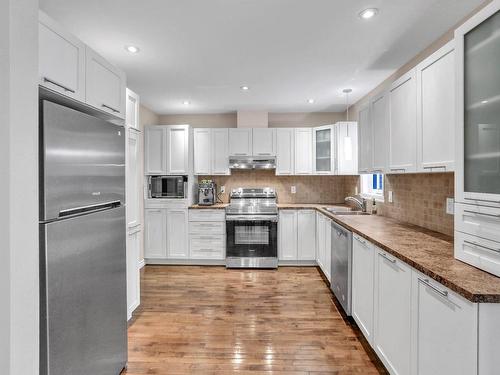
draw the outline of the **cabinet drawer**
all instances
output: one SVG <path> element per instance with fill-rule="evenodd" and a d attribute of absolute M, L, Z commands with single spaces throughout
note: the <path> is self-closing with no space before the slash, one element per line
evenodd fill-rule
<path fill-rule="evenodd" d="M 218 236 L 199 236 L 191 235 L 190 238 L 190 258 L 195 259 L 224 259 L 225 240 L 225 236 L 222 235 Z"/>
<path fill-rule="evenodd" d="M 458 231 L 476 236 L 482 237 L 493 241 L 500 242 L 500 208 L 496 208 L 481 206 L 463 204 L 457 203 L 455 206 L 455 227 Z"/>
<path fill-rule="evenodd" d="M 455 248 L 454 250 L 456 258 L 493 274 L 500 277 L 500 242 L 485 239 L 461 232 L 455 231 Z"/>
<path fill-rule="evenodd" d="M 189 222 L 189 233 L 193 234 L 206 235 L 221 235 L 225 234 L 225 222 L 201 222 L 195 221 L 197 222 Z"/>
<path fill-rule="evenodd" d="M 225 221 L 225 210 L 219 209 L 190 209 L 189 212 L 189 221 Z"/>

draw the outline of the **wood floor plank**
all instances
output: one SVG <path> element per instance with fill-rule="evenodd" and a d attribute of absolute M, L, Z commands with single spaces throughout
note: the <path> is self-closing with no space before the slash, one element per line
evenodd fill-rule
<path fill-rule="evenodd" d="M 384 367 L 362 341 L 359 329 L 340 314 L 318 269 L 311 267 L 282 267 L 277 270 L 227 270 L 222 267 L 172 266 L 146 266 L 141 273 L 141 304 L 129 326 L 129 353 L 127 375 L 164 374 L 285 374 L 295 375 L 314 374 L 386 374 Z"/>

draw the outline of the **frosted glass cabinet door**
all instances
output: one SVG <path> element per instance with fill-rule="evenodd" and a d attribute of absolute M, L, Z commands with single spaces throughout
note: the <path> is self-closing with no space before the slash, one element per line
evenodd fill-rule
<path fill-rule="evenodd" d="M 500 60 L 500 10 L 464 35 L 463 46 L 464 92 L 464 190 L 466 200 L 468 193 L 477 194 L 474 198 L 479 199 L 489 199 L 500 202 Z"/>
<path fill-rule="evenodd" d="M 332 124 L 325 126 L 314 128 L 313 135 L 314 172 L 317 174 L 330 174 L 334 172 L 333 168 L 334 164 L 334 128 Z"/>

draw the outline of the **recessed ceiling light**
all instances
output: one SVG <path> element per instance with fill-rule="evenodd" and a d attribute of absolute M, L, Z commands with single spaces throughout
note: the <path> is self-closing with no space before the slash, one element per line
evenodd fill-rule
<path fill-rule="evenodd" d="M 373 17 L 378 14 L 378 9 L 376 8 L 369 8 L 364 10 L 359 13 L 359 17 L 363 19 L 369 19 Z"/>
<path fill-rule="evenodd" d="M 188 101 L 183 101 L 183 104 L 186 106 L 190 105 L 190 102 Z"/>
<path fill-rule="evenodd" d="M 127 46 L 125 46 L 126 51 L 128 51 L 130 53 L 135 54 L 139 52 L 140 50 L 137 46 L 129 45 Z"/>
<path fill-rule="evenodd" d="M 244 91 L 250 90 L 249 89 L 249 87 L 247 86 L 241 86 L 240 89 Z"/>
<path fill-rule="evenodd" d="M 485 104 L 489 103 L 488 102 L 488 100 L 484 100 L 480 103 Z"/>
<path fill-rule="evenodd" d="M 316 101 L 315 100 L 311 98 L 312 99 L 309 99 L 306 101 L 310 104 L 312 104 Z"/>

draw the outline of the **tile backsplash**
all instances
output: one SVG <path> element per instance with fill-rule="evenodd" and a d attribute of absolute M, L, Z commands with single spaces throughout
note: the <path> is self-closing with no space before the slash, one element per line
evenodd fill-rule
<path fill-rule="evenodd" d="M 221 186 L 225 186 L 225 193 L 220 196 L 223 202 L 228 202 L 229 194 L 232 189 L 240 187 L 274 187 L 278 195 L 278 202 L 283 203 L 316 203 L 325 204 L 342 203 L 347 195 L 351 195 L 355 193 L 355 188 L 358 184 L 359 176 L 276 176 L 274 170 L 255 170 L 251 171 L 243 170 L 233 170 L 231 176 L 198 176 L 199 180 L 206 179 L 212 179 L 217 185 L 219 190 Z M 296 187 L 296 193 L 292 195 L 291 190 L 292 185 Z"/>
<path fill-rule="evenodd" d="M 446 197 L 454 197 L 454 173 L 433 173 L 424 174 L 386 175 L 384 181 L 385 202 L 377 204 L 379 214 L 452 236 L 454 228 L 453 215 L 446 214 L 445 209 Z M 218 188 L 225 185 L 226 192 L 220 196 L 223 202 L 227 202 L 231 189 L 241 187 L 274 187 L 278 194 L 278 203 L 314 203 L 325 204 L 342 203 L 347 195 L 354 195 L 359 185 L 359 176 L 276 176 L 274 170 L 257 170 L 253 171 L 233 170 L 231 176 L 199 176 L 199 180 L 204 179 L 213 179 L 217 184 Z M 388 191 L 393 191 L 393 203 L 388 202 Z M 291 186 L 296 186 L 296 194 L 291 193 Z"/>

